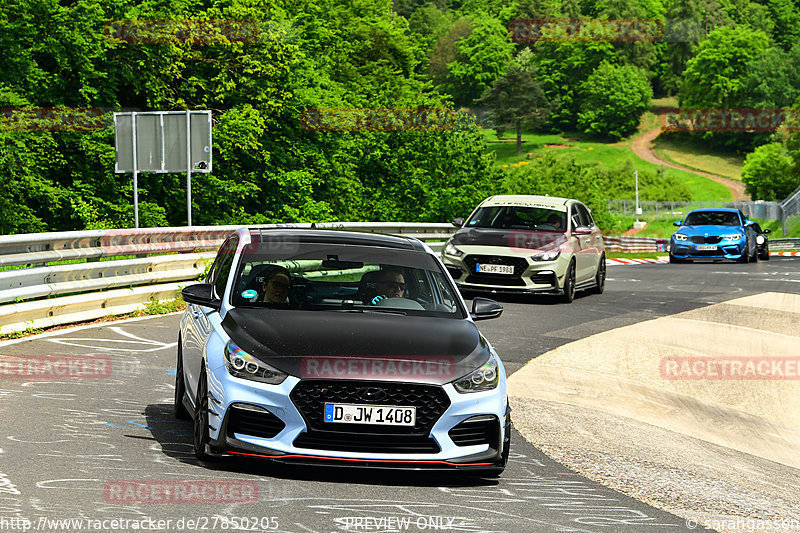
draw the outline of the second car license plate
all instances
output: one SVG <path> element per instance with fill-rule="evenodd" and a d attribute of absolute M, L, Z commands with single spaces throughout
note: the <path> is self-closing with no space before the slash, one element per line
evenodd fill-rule
<path fill-rule="evenodd" d="M 717 245 L 701 244 L 703 245 L 698 245 L 696 246 L 697 250 L 706 251 L 710 251 L 717 250 Z"/>
<path fill-rule="evenodd" d="M 487 273 L 503 274 L 514 275 L 514 267 L 510 265 L 484 264 L 477 264 L 476 268 L 476 272 Z"/>
<path fill-rule="evenodd" d="M 363 405 L 350 404 L 326 403 L 324 410 L 324 422 L 379 425 L 402 426 L 415 426 L 415 407 L 399 406 Z"/>

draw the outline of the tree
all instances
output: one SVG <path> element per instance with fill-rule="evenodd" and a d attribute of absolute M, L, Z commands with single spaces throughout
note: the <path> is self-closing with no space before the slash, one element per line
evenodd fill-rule
<path fill-rule="evenodd" d="M 694 54 L 694 48 L 705 36 L 701 21 L 702 13 L 701 0 L 671 0 L 667 5 L 666 21 L 664 39 L 665 43 L 663 72 L 661 78 L 662 87 L 668 94 L 674 94 L 679 90 L 683 80 L 683 75 L 687 62 Z"/>
<path fill-rule="evenodd" d="M 742 180 L 745 184 L 746 192 L 750 194 L 753 200 L 775 201 L 784 199 L 796 188 L 800 185 L 800 178 L 795 170 L 794 164 L 783 143 L 771 143 L 760 146 L 747 156 L 742 171 Z"/>
<path fill-rule="evenodd" d="M 607 136 L 618 139 L 635 130 L 642 114 L 647 110 L 653 92 L 645 72 L 641 69 L 631 65 L 617 66 L 604 61 L 581 86 L 582 98 L 581 111 L 578 116 L 578 123 L 585 133 Z"/>
<path fill-rule="evenodd" d="M 472 104 L 504 72 L 512 58 L 514 46 L 510 39 L 508 29 L 498 19 L 486 15 L 474 17 L 472 33 L 456 41 L 457 56 L 454 61 L 447 64 L 447 78 L 441 88 L 452 96 L 456 105 L 466 106 Z"/>
<path fill-rule="evenodd" d="M 727 108 L 739 106 L 746 96 L 743 89 L 747 63 L 764 54 L 769 47 L 769 38 L 763 31 L 742 27 L 720 27 L 711 32 L 708 39 L 700 44 L 696 56 L 688 61 L 684 76 L 685 80 L 679 95 L 679 102 L 682 107 L 691 107 L 706 108 L 710 107 Z"/>
<path fill-rule="evenodd" d="M 791 0 L 768 0 L 767 5 L 771 17 L 775 24 L 773 34 L 776 43 L 784 49 L 788 50 L 800 40 L 800 13 L 796 4 Z"/>
<path fill-rule="evenodd" d="M 522 148 L 522 130 L 524 126 L 535 130 L 545 123 L 549 116 L 551 105 L 545 96 L 536 78 L 535 68 L 531 60 L 532 53 L 529 48 L 525 48 L 518 55 L 503 75 L 497 79 L 491 89 L 487 89 L 481 98 L 476 103 L 480 105 L 486 105 L 493 109 L 495 113 L 494 119 L 497 132 L 499 137 L 505 128 L 510 127 L 516 131 L 517 141 L 517 155 L 521 154 Z"/>
<path fill-rule="evenodd" d="M 780 108 L 792 106 L 800 95 L 800 42 L 787 52 L 780 48 L 774 47 L 749 62 L 746 66 L 746 74 L 742 82 L 744 96 L 743 107 L 760 108 Z"/>
<path fill-rule="evenodd" d="M 576 126 L 582 98 L 577 89 L 594 71 L 603 61 L 616 62 L 613 46 L 609 43 L 602 41 L 579 42 L 567 41 L 564 42 L 539 42 L 534 45 L 534 59 L 538 80 L 548 100 L 559 105 L 551 113 L 550 124 L 557 128 L 571 129 Z"/>

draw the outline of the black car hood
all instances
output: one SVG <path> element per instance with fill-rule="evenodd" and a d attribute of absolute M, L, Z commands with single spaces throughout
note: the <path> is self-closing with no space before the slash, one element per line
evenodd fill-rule
<path fill-rule="evenodd" d="M 544 250 L 556 248 L 567 239 L 563 232 L 540 230 L 472 228 L 465 228 L 456 232 L 452 239 L 454 245 L 500 246 L 510 248 L 515 248 L 533 250 Z"/>
<path fill-rule="evenodd" d="M 253 356 L 288 374 L 306 379 L 338 379 L 381 380 L 443 384 L 464 376 L 478 368 L 489 356 L 488 345 L 473 323 L 468 320 L 410 316 L 373 312 L 304 311 L 280 309 L 235 308 L 229 311 L 222 322 L 223 328 L 235 344 Z"/>

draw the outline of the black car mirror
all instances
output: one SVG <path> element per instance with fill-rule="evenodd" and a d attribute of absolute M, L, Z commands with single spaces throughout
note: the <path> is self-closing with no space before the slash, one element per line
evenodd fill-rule
<path fill-rule="evenodd" d="M 202 283 L 198 284 L 195 284 L 185 287 L 181 292 L 183 298 L 185 302 L 212 308 L 218 310 L 221 308 L 221 301 L 217 298 L 214 297 L 214 285 L 207 283 Z"/>
<path fill-rule="evenodd" d="M 464 223 L 464 219 L 460 217 L 452 219 L 451 224 L 456 227 L 460 228 L 463 227 Z"/>
<path fill-rule="evenodd" d="M 767 234 L 771 233 L 771 230 L 769 229 L 765 229 L 761 232 L 764 234 Z"/>
<path fill-rule="evenodd" d="M 503 306 L 498 302 L 491 299 L 480 297 L 475 297 L 473 300 L 471 315 L 473 320 L 482 320 L 496 318 L 502 314 L 503 310 Z"/>

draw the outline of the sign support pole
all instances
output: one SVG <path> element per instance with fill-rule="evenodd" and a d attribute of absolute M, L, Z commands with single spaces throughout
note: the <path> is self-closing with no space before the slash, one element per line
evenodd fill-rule
<path fill-rule="evenodd" d="M 192 227 L 192 215 L 191 192 L 191 133 L 190 128 L 191 124 L 190 117 L 190 113 L 187 109 L 186 114 L 186 147 L 187 153 L 186 157 L 187 167 L 186 181 L 187 193 L 187 218 L 188 226 Z"/>
<path fill-rule="evenodd" d="M 135 112 L 131 114 L 132 126 L 132 140 L 133 154 L 132 153 L 133 160 L 133 186 L 134 206 L 135 228 L 139 228 L 138 194 L 138 171 L 136 125 L 136 114 Z"/>

